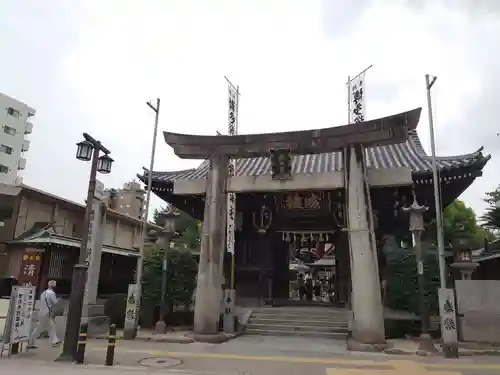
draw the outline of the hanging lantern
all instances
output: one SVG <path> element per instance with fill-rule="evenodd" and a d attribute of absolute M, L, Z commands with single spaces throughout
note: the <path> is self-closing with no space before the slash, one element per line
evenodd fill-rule
<path fill-rule="evenodd" d="M 270 226 L 271 226 L 272 218 L 272 213 L 266 205 L 263 205 L 260 209 L 260 210 L 257 214 L 257 216 L 255 212 L 253 214 L 253 225 L 258 232 L 262 234 L 266 233 Z"/>
<path fill-rule="evenodd" d="M 276 149 L 269 149 L 270 156 L 271 168 L 272 180 L 284 180 L 291 179 L 292 165 L 292 160 L 289 148 L 280 148 Z"/>
<path fill-rule="evenodd" d="M 92 154 L 94 150 L 94 147 L 92 143 L 86 140 L 85 140 L 78 143 L 77 144 L 77 150 L 76 157 L 78 160 L 85 161 L 90 161 L 92 157 Z"/>
<path fill-rule="evenodd" d="M 105 174 L 109 174 L 111 171 L 111 167 L 114 160 L 109 156 L 109 155 L 105 154 L 101 156 L 100 156 L 98 160 L 97 169 L 98 172 Z"/>

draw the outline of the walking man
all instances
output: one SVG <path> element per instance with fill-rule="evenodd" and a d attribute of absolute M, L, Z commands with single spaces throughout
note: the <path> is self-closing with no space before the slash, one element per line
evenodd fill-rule
<path fill-rule="evenodd" d="M 61 342 L 57 335 L 55 323 L 54 309 L 58 301 L 54 290 L 56 286 L 56 281 L 52 280 L 48 282 L 48 288 L 40 295 L 40 307 L 38 315 L 38 322 L 29 339 L 28 349 L 36 348 L 36 341 L 42 332 L 48 330 L 51 341 L 54 347 L 60 344 Z"/>

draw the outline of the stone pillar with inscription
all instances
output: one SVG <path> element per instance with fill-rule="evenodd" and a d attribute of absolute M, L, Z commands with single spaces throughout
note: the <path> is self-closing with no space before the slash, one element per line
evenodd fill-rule
<path fill-rule="evenodd" d="M 229 158 L 224 156 L 214 155 L 210 160 L 210 166 L 207 181 L 200 257 L 195 301 L 194 332 L 198 335 L 213 335 L 219 333 L 219 321 L 221 310 L 223 263 L 226 229 L 226 219 L 227 215 L 226 208 L 227 202 L 226 189 Z"/>
<path fill-rule="evenodd" d="M 351 262 L 351 273 L 352 293 L 351 297 L 352 315 L 352 335 L 348 343 L 348 350 L 382 350 L 385 346 L 385 336 L 383 312 L 376 251 L 371 218 L 371 206 L 368 201 L 369 197 L 368 185 L 366 181 L 364 148 L 358 145 L 347 148 L 344 153 L 345 167 L 347 214 Z"/>

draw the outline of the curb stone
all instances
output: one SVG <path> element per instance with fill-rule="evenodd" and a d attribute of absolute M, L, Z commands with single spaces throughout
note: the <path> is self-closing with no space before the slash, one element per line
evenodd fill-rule
<path fill-rule="evenodd" d="M 389 355 L 409 355 L 428 356 L 432 357 L 433 356 L 443 356 L 442 352 L 437 353 L 437 354 L 419 351 L 418 350 L 414 352 L 404 350 L 395 348 L 388 348 L 382 352 Z M 470 350 L 459 350 L 459 356 L 500 356 L 500 351 L 496 350 L 480 350 L 476 351 Z"/>
<path fill-rule="evenodd" d="M 155 342 L 168 343 L 187 344 L 195 342 L 193 338 L 185 336 L 169 337 L 156 337 L 152 336 L 138 336 L 134 339 L 137 341 L 146 341 Z M 103 340 L 107 340 L 107 335 L 96 335 L 91 339 Z M 123 340 L 123 335 L 117 337 L 118 340 Z"/>

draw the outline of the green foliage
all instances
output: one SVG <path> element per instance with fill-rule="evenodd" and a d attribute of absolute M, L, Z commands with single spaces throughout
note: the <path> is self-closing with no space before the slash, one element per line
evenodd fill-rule
<path fill-rule="evenodd" d="M 463 201 L 457 199 L 445 208 L 443 215 L 443 230 L 445 245 L 458 239 L 464 239 L 468 240 L 469 246 L 473 248 L 481 247 L 484 241 L 484 238 L 489 235 L 477 222 L 476 215 L 472 208 L 465 205 Z M 435 242 L 436 236 L 436 222 L 434 220 L 426 225 L 425 239 Z"/>
<path fill-rule="evenodd" d="M 168 254 L 167 281 L 167 286 L 166 301 L 171 309 L 175 306 L 187 306 L 191 304 L 194 289 L 196 284 L 197 264 L 189 251 L 182 251 L 174 249 L 169 249 Z M 163 249 L 154 247 L 146 255 L 144 263 L 143 286 L 143 303 L 150 308 L 156 306 L 160 303 L 161 295 L 161 287 L 162 267 L 164 254 Z"/>
<path fill-rule="evenodd" d="M 500 230 L 500 208 L 496 206 L 496 202 L 500 201 L 500 185 L 495 190 L 491 192 L 487 192 L 484 200 L 488 205 L 485 213 L 480 219 L 482 224 L 485 229 L 498 233 Z"/>
<path fill-rule="evenodd" d="M 385 302 L 386 306 L 394 310 L 411 312 L 418 315 L 419 311 L 417 272 L 417 266 L 415 256 L 411 249 L 403 249 L 399 248 L 386 252 L 387 270 L 386 268 L 387 282 Z M 437 291 L 439 284 L 439 270 L 437 257 L 435 251 L 425 251 L 423 255 L 425 284 L 424 284 L 426 300 L 430 311 L 434 313 L 438 312 Z"/>
<path fill-rule="evenodd" d="M 175 218 L 175 229 L 177 234 L 172 241 L 175 247 L 181 249 L 187 249 L 196 250 L 200 248 L 201 230 L 201 226 L 199 221 L 182 211 L 179 211 L 179 215 Z M 153 220 L 155 224 L 163 227 L 165 223 L 165 219 L 163 215 L 165 208 L 156 209 L 153 216 Z"/>

